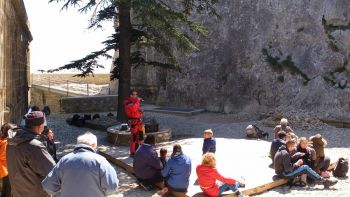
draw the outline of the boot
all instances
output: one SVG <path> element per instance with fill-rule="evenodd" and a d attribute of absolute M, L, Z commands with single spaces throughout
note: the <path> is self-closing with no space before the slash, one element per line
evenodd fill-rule
<path fill-rule="evenodd" d="M 338 181 L 336 180 L 326 179 L 322 179 L 321 182 L 324 186 L 325 189 L 327 189 L 331 186 L 335 185 Z"/>

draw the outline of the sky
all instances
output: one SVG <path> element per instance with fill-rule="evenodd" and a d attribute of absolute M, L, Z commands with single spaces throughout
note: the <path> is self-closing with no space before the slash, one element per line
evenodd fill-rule
<path fill-rule="evenodd" d="M 30 45 L 31 72 L 38 72 L 37 70 L 41 69 L 46 70 L 62 66 L 74 60 L 84 57 L 93 51 L 101 49 L 104 46 L 100 43 L 113 33 L 113 22 L 105 23 L 103 30 L 99 29 L 87 29 L 89 23 L 88 21 L 92 15 L 92 13 L 82 14 L 72 7 L 67 10 L 62 10 L 61 12 L 62 3 L 48 3 L 49 0 L 24 0 L 25 5 L 30 25 L 30 29 L 33 36 L 33 40 Z M 106 73 L 110 71 L 111 61 L 102 59 L 101 62 L 105 67 L 105 69 L 96 70 L 96 73 Z M 70 73 L 74 70 L 69 71 L 64 71 Z"/>

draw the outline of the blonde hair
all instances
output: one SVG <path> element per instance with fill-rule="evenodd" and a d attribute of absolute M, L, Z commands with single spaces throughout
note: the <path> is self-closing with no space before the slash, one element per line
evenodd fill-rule
<path fill-rule="evenodd" d="M 201 165 L 207 166 L 210 167 L 214 167 L 212 168 L 216 167 L 216 159 L 214 153 L 211 153 L 209 152 L 207 153 L 202 156 L 202 160 Z"/>
<path fill-rule="evenodd" d="M 306 137 L 300 137 L 299 139 L 299 143 L 303 141 L 308 141 Z"/>
<path fill-rule="evenodd" d="M 203 134 L 208 134 L 212 136 L 213 136 L 213 131 L 211 129 L 208 129 L 204 130 Z"/>

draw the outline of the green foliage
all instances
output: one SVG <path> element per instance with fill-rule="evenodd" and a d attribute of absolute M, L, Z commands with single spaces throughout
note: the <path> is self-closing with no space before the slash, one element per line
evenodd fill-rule
<path fill-rule="evenodd" d="M 59 68 L 49 71 L 52 72 L 65 69 L 77 69 L 82 72 L 77 76 L 86 76 L 93 73 L 94 69 L 101 67 L 98 63 L 98 58 L 102 57 L 111 58 L 107 53 L 111 50 L 118 50 L 120 37 L 119 26 L 119 15 L 118 11 L 121 5 L 127 3 L 130 7 L 132 15 L 132 28 L 130 31 L 132 39 L 132 49 L 131 58 L 133 66 L 143 66 L 148 65 L 180 70 L 180 66 L 177 59 L 179 51 L 186 54 L 199 50 L 193 37 L 198 36 L 206 36 L 208 32 L 206 28 L 190 19 L 191 15 L 197 13 L 218 16 L 213 6 L 219 0 L 180 0 L 175 2 L 171 1 L 155 0 L 59 0 L 49 0 L 49 2 L 63 2 L 62 10 L 73 6 L 77 8 L 79 12 L 86 12 L 92 10 L 94 14 L 90 21 L 89 28 L 97 28 L 101 27 L 101 22 L 106 21 L 114 21 L 116 26 L 116 33 L 104 42 L 105 47 L 99 51 L 95 51 L 83 58 L 72 62 Z M 119 72 L 121 63 L 118 57 L 114 62 L 115 68 L 113 69 L 111 79 L 120 78 Z M 158 59 L 153 60 L 145 59 L 145 51 L 150 49 L 160 54 Z"/>
<path fill-rule="evenodd" d="M 310 78 L 298 68 L 292 60 L 292 58 L 291 56 L 287 56 L 286 59 L 282 60 L 281 61 L 279 57 L 274 57 L 270 55 L 267 49 L 263 48 L 262 51 L 262 52 L 265 57 L 266 62 L 269 64 L 274 71 L 281 73 L 285 70 L 287 70 L 293 75 L 300 75 L 305 81 L 306 84 L 310 80 Z M 277 79 L 282 82 L 284 81 L 284 77 L 282 81 L 282 79 Z"/>

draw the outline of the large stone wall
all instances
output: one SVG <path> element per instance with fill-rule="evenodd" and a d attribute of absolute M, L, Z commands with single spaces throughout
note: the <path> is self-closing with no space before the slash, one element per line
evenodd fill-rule
<path fill-rule="evenodd" d="M 0 0 L 0 125 L 4 122 L 12 122 L 17 123 L 26 111 L 28 104 L 28 97 L 29 65 L 29 42 L 33 39 L 29 30 L 28 21 L 25 8 L 22 0 Z"/>
<path fill-rule="evenodd" d="M 43 107 L 48 105 L 51 111 L 52 112 L 60 112 L 61 110 L 61 98 L 66 97 L 66 93 L 63 91 L 54 91 L 49 89 L 49 88 L 33 85 L 30 92 L 30 105 L 33 106 L 37 106 L 41 109 L 45 108 Z"/>
<path fill-rule="evenodd" d="M 193 19 L 208 27 L 209 35 L 205 38 L 197 38 L 201 51 L 192 53 L 188 56 L 180 56 L 181 72 L 151 68 L 138 68 L 133 71 L 132 80 L 133 86 L 139 89 L 146 101 L 174 105 L 203 107 L 209 111 L 231 113 L 246 112 L 252 116 L 278 109 L 284 110 L 292 108 L 302 110 L 312 111 L 323 117 L 350 118 L 350 15 L 350 0 L 320 0 L 316 1 L 296 0 L 267 0 L 261 1 L 251 0 L 218 1 L 217 12 L 221 15 L 221 20 L 206 15 Z M 147 57 L 157 57 L 157 53 L 149 52 Z"/>

